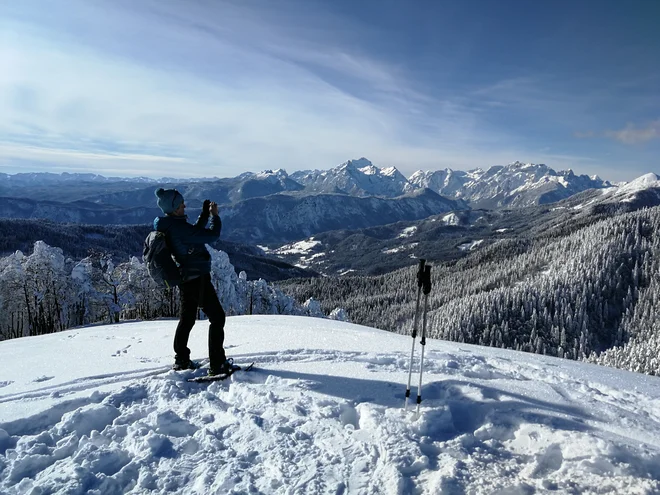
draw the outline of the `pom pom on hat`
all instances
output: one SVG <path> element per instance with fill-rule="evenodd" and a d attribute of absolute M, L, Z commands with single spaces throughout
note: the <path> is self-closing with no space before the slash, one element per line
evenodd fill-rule
<path fill-rule="evenodd" d="M 157 203 L 159 207 L 165 214 L 169 214 L 175 211 L 184 201 L 183 196 L 175 189 L 167 189 L 159 188 L 154 192 L 158 199 Z"/>

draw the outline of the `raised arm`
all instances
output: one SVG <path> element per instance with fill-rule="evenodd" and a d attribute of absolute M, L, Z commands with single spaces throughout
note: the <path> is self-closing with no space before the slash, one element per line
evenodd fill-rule
<path fill-rule="evenodd" d="M 211 201 L 207 199 L 208 200 L 204 200 L 201 212 L 197 220 L 193 226 L 197 228 L 199 227 L 204 228 L 207 224 L 211 213 L 210 210 Z"/>
<path fill-rule="evenodd" d="M 187 241 L 190 244 L 209 244 L 214 242 L 219 238 L 222 224 L 218 212 L 218 207 L 216 203 L 205 199 L 202 211 L 197 221 L 192 227 L 192 231 L 189 233 Z M 206 224 L 210 215 L 212 218 L 209 228 L 206 228 Z"/>

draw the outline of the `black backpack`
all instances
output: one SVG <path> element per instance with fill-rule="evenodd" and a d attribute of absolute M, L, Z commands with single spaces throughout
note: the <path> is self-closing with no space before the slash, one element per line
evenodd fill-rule
<path fill-rule="evenodd" d="M 179 268 L 173 258 L 167 242 L 165 233 L 157 231 L 151 231 L 145 240 L 143 252 L 143 259 L 147 267 L 148 272 L 153 281 L 162 288 L 172 288 L 179 285 L 183 280 Z"/>

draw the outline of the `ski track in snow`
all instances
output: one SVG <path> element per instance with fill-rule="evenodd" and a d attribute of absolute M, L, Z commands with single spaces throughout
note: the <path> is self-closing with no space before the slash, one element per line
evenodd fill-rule
<path fill-rule="evenodd" d="M 368 352 L 370 336 L 360 336 L 367 344 L 352 351 L 343 346 L 295 347 L 232 354 L 239 364 L 256 361 L 255 370 L 236 373 L 226 381 L 203 384 L 186 382 L 188 377 L 204 374 L 204 370 L 173 372 L 163 365 L 88 376 L 49 385 L 49 375 L 36 380 L 40 388 L 0 395 L 0 493 L 260 493 L 303 494 L 633 493 L 660 493 L 660 446 L 655 435 L 660 422 L 660 397 L 584 379 L 564 369 L 559 360 L 515 360 L 515 353 L 483 352 L 460 344 L 427 345 L 421 415 L 414 415 L 415 386 L 408 411 L 402 409 L 409 363 L 410 338 L 387 334 L 401 351 Z M 3 405 L 54 399 L 53 405 L 33 416 L 3 421 Z M 121 348 L 113 358 L 132 352 L 129 346 Z M 196 329 L 201 342 L 207 330 Z M 233 350 L 250 349 L 248 343 Z M 1 388 L 13 382 L 0 381 Z"/>

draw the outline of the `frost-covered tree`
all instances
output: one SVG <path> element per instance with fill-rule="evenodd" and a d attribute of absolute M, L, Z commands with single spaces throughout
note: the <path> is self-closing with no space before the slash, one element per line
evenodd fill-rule
<path fill-rule="evenodd" d="M 122 300 L 119 288 L 120 282 L 120 272 L 116 270 L 110 255 L 99 253 L 94 253 L 77 263 L 73 268 L 71 276 L 78 284 L 79 290 L 78 295 L 84 306 L 85 322 L 106 320 L 110 322 L 118 322 L 120 317 Z"/>
<path fill-rule="evenodd" d="M 319 317 L 323 316 L 323 311 L 322 311 L 320 302 L 312 297 L 305 301 L 303 305 L 304 313 L 306 316 Z"/>
<path fill-rule="evenodd" d="M 64 258 L 61 249 L 51 247 L 39 240 L 28 257 L 19 251 L 0 260 L 0 339 L 58 331 L 74 326 L 104 321 L 116 322 L 122 319 L 144 319 L 178 315 L 179 307 L 178 289 L 162 290 L 150 278 L 145 264 L 138 258 L 132 257 L 126 262 L 115 264 L 109 256 L 94 253 L 77 262 Z M 227 314 L 304 314 L 323 317 L 318 303 L 303 305 L 297 303 L 293 297 L 263 280 L 248 281 L 244 271 L 238 277 L 226 253 L 210 248 L 212 260 L 212 280 Z"/>
<path fill-rule="evenodd" d="M 21 335 L 35 335 L 59 331 L 75 323 L 76 304 L 75 291 L 70 277 L 71 261 L 65 259 L 60 249 L 51 247 L 40 241 L 35 243 L 33 252 L 28 257 L 19 251 L 4 259 L 0 265 L 2 269 L 1 277 L 3 282 L 0 297 L 3 307 L 2 317 L 3 323 L 3 333 L 5 337 Z"/>
<path fill-rule="evenodd" d="M 242 305 L 239 299 L 239 294 L 237 290 L 238 278 L 228 256 L 225 252 L 214 249 L 209 246 L 208 250 L 211 256 L 212 276 L 212 282 L 215 288 L 221 303 L 227 314 L 241 314 L 241 309 Z"/>
<path fill-rule="evenodd" d="M 328 316 L 328 318 L 333 320 L 340 321 L 348 321 L 348 316 L 346 312 L 343 308 L 336 308 L 332 310 Z"/>
<path fill-rule="evenodd" d="M 29 322 L 28 322 L 24 295 L 25 279 L 26 275 L 22 263 L 24 256 L 20 250 L 11 255 L 1 259 L 0 260 L 0 340 L 9 339 L 29 335 Z"/>

